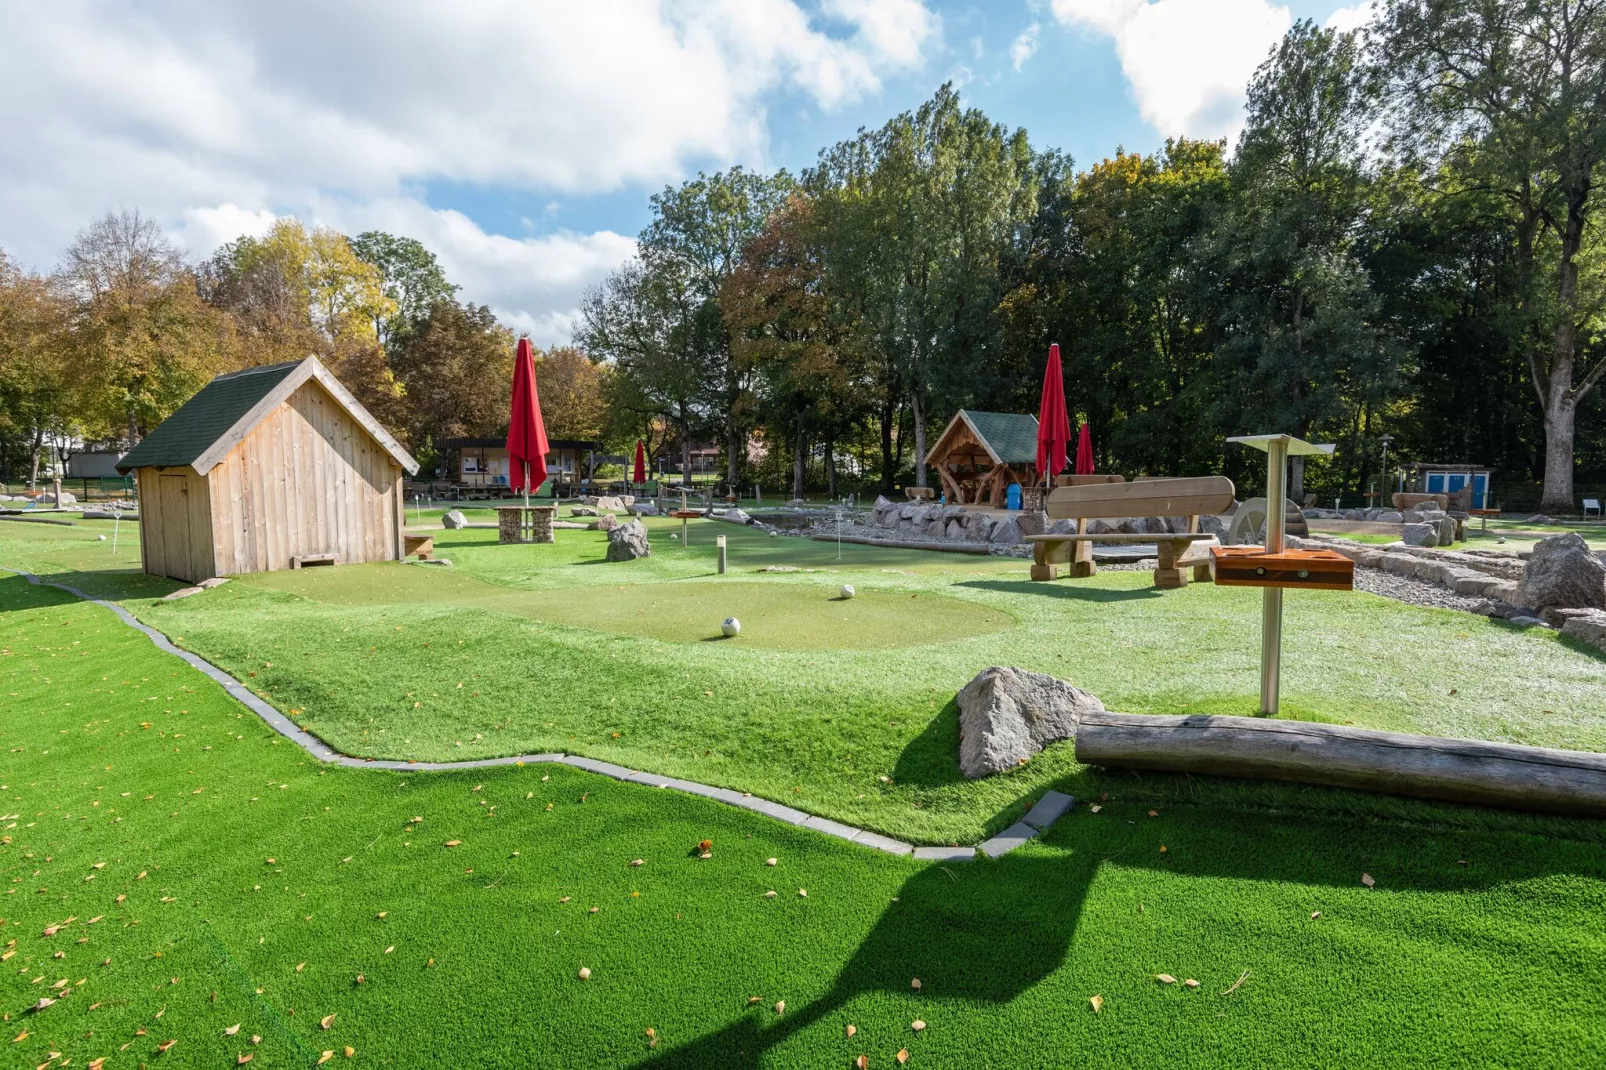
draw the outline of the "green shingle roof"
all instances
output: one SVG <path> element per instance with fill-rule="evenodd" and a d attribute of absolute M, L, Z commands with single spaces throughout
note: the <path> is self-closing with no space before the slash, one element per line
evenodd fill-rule
<path fill-rule="evenodd" d="M 191 465 L 302 363 L 298 361 L 248 369 L 219 376 L 210 382 L 124 456 L 117 465 L 118 471 L 125 472 L 142 467 L 171 467 Z"/>
<path fill-rule="evenodd" d="M 961 414 L 1000 461 L 1006 464 L 1034 464 L 1037 456 L 1037 438 L 1039 425 L 1036 417 L 1028 414 L 998 413 L 961 410 Z"/>

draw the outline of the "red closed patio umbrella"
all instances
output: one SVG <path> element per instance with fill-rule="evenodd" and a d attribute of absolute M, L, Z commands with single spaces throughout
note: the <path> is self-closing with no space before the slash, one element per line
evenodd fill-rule
<path fill-rule="evenodd" d="M 1078 475 L 1089 475 L 1094 473 L 1095 467 L 1089 427 L 1085 421 L 1080 424 L 1074 472 Z"/>
<path fill-rule="evenodd" d="M 1051 345 L 1043 382 L 1040 406 L 1037 445 L 1037 470 L 1048 483 L 1066 466 L 1070 432 L 1063 385 L 1063 373 L 1058 343 Z"/>
<path fill-rule="evenodd" d="M 638 439 L 635 448 L 632 481 L 634 485 L 643 485 L 646 481 L 646 459 L 643 441 Z"/>
<path fill-rule="evenodd" d="M 529 492 L 538 490 L 547 477 L 545 455 L 549 449 L 540 407 L 530 339 L 521 338 L 516 351 L 510 420 L 507 442 L 510 470 L 510 485 L 514 491 L 524 490 L 527 500 Z M 526 490 L 526 465 L 529 481 Z"/>

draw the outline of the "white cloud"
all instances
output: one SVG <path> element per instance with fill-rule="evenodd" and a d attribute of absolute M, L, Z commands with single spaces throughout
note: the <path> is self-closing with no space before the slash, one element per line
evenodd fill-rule
<path fill-rule="evenodd" d="M 1040 23 L 1034 20 L 1012 42 L 1009 53 L 1014 71 L 1020 71 L 1026 62 L 1039 48 Z"/>
<path fill-rule="evenodd" d="M 385 218 L 431 246 L 461 274 L 466 296 L 556 330 L 579 288 L 630 255 L 630 241 L 610 232 L 525 239 L 488 234 L 464 215 L 429 208 L 419 190 L 430 183 L 553 197 L 672 183 L 693 166 L 764 162 L 767 101 L 780 91 L 802 94 L 820 108 L 835 108 L 877 91 L 886 75 L 918 68 L 937 39 L 941 25 L 919 0 L 826 0 L 818 11 L 801 0 L 484 0 L 281 0 L 268 4 L 183 0 L 0 0 L 0 241 L 35 265 L 48 265 L 74 230 L 104 208 L 139 207 L 167 223 L 200 255 L 218 241 L 260 230 L 278 213 L 345 227 L 348 220 Z"/>
<path fill-rule="evenodd" d="M 1163 135 L 1185 134 L 1198 137 L 1235 137 L 1241 127 L 1244 91 L 1251 76 L 1292 23 L 1289 9 L 1264 0 L 1066 0 L 1053 0 L 1052 11 L 1062 24 L 1086 29 L 1111 37 L 1142 118 Z"/>
<path fill-rule="evenodd" d="M 1347 7 L 1338 8 L 1330 15 L 1324 24 L 1325 28 L 1346 32 L 1355 30 L 1372 22 L 1378 13 L 1378 0 L 1363 0 L 1363 2 Z"/>

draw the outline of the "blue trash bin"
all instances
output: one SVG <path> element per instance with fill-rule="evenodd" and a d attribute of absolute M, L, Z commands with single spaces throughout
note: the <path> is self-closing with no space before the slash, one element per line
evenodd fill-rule
<path fill-rule="evenodd" d="M 1022 487 L 1017 483 L 1010 483 L 1006 489 L 1006 509 L 1016 511 L 1021 510 L 1022 504 Z"/>

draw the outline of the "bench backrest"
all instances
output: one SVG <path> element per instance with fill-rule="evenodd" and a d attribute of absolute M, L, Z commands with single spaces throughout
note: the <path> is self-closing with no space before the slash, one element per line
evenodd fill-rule
<path fill-rule="evenodd" d="M 1235 489 L 1230 479 L 1222 476 L 1146 479 L 1128 483 L 1108 483 L 1056 488 L 1047 496 L 1046 511 L 1052 519 L 1187 516 L 1224 513 L 1233 506 Z"/>

